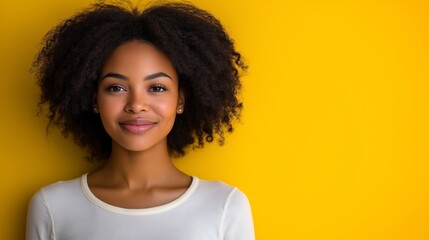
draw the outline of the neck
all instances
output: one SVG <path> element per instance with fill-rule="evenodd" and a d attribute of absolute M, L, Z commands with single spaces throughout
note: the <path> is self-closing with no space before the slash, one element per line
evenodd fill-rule
<path fill-rule="evenodd" d="M 109 175 L 114 183 L 129 188 L 148 188 L 152 186 L 166 181 L 173 176 L 182 175 L 183 173 L 181 172 L 174 166 L 169 157 L 166 142 L 144 151 L 137 152 L 126 150 L 113 141 L 112 146 L 112 151 L 111 156 L 106 165 L 102 167 L 102 171 Z"/>

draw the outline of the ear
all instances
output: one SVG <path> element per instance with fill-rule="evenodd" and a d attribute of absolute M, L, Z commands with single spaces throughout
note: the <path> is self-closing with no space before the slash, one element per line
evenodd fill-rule
<path fill-rule="evenodd" d="M 185 102 L 185 96 L 184 91 L 180 89 L 179 92 L 178 100 L 177 111 L 176 109 L 177 114 L 182 114 L 184 112 Z"/>

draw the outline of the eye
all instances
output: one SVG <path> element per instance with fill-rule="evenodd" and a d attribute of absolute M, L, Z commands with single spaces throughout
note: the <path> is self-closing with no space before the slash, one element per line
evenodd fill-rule
<path fill-rule="evenodd" d="M 158 84 L 154 85 L 152 85 L 149 90 L 151 92 L 163 92 L 167 90 L 165 87 L 165 86 Z"/>
<path fill-rule="evenodd" d="M 119 85 L 115 85 L 107 87 L 106 91 L 107 90 L 109 92 L 118 92 L 125 91 L 125 88 Z"/>

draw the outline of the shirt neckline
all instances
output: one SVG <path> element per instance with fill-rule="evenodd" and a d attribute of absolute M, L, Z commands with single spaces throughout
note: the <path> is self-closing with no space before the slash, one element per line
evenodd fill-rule
<path fill-rule="evenodd" d="M 186 201 L 193 193 L 197 187 L 199 183 L 199 179 L 193 175 L 191 184 L 187 190 L 181 196 L 174 200 L 168 203 L 158 206 L 149 208 L 135 209 L 131 209 L 118 207 L 107 203 L 103 201 L 98 198 L 92 193 L 90 189 L 87 181 L 87 177 L 88 173 L 81 176 L 81 187 L 84 194 L 88 199 L 90 201 L 97 206 L 107 211 L 119 214 L 126 215 L 151 215 L 160 213 L 168 211 L 173 209 L 177 207 Z"/>

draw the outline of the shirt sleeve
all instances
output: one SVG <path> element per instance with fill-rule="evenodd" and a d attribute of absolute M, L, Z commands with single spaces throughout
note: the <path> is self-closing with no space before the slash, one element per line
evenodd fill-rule
<path fill-rule="evenodd" d="M 221 230 L 223 238 L 223 240 L 255 240 L 254 228 L 251 210 L 249 202 L 247 198 L 244 193 L 239 190 L 235 188 L 230 194 L 227 200 L 224 212 L 223 226 L 223 230 Z"/>
<path fill-rule="evenodd" d="M 49 208 L 44 196 L 42 189 L 33 196 L 29 204 L 27 216 L 26 236 L 26 240 L 55 240 L 54 233 L 53 223 Z"/>

